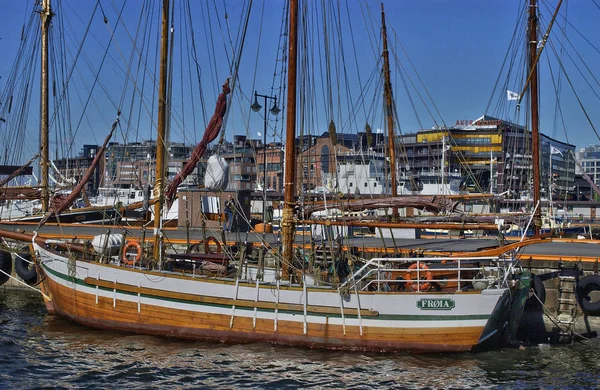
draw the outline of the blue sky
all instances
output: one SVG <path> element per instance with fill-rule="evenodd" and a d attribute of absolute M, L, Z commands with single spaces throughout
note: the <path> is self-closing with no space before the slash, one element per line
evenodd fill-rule
<path fill-rule="evenodd" d="M 525 120 L 525 113 L 515 114 L 514 102 L 506 102 L 506 88 L 520 91 L 523 80 L 522 58 L 514 51 L 515 63 L 510 77 L 501 68 L 525 1 L 487 0 L 399 0 L 384 1 L 392 61 L 392 78 L 401 132 L 408 133 L 443 123 L 451 126 L 457 120 L 472 120 L 482 115 L 490 103 L 487 113 L 511 120 Z M 71 131 L 58 136 L 51 148 L 64 151 L 71 142 L 73 155 L 85 143 L 101 143 L 116 115 L 117 105 L 123 110 L 122 126 L 115 141 L 147 139 L 153 135 L 155 113 L 152 84 L 157 74 L 154 59 L 158 24 L 158 1 L 114 1 L 102 0 L 90 25 L 90 31 L 72 78 L 71 103 Z M 329 35 L 329 63 L 325 62 L 323 12 L 312 7 L 326 4 L 330 12 L 339 2 L 321 1 L 308 2 L 311 57 L 306 55 L 306 61 L 315 61 L 306 76 L 314 88 L 302 96 L 306 99 L 305 122 L 307 132 L 322 133 L 333 118 L 340 133 L 362 131 L 367 120 L 373 128 L 383 128 L 381 79 L 375 76 L 380 68 L 380 2 L 357 0 L 339 3 L 340 22 L 326 20 L 330 32 L 339 27 L 340 32 Z M 190 34 L 177 35 L 185 30 L 187 21 L 179 16 L 185 7 L 176 2 L 174 67 L 173 74 L 173 112 L 171 141 L 193 142 L 201 138 L 205 121 L 199 101 L 201 93 L 205 101 L 206 116 L 210 118 L 220 86 L 229 74 L 227 56 L 233 53 L 227 36 L 229 27 L 233 43 L 240 32 L 245 1 L 190 2 L 198 57 L 198 68 L 187 59 L 177 60 L 190 42 Z M 225 132 L 230 140 L 234 133 L 259 138 L 263 124 L 262 116 L 248 111 L 253 92 L 278 96 L 279 108 L 284 108 L 280 88 L 285 79 L 280 73 L 280 32 L 284 2 L 280 0 L 254 0 L 240 66 L 239 83 L 233 97 Z M 599 69 L 600 34 L 594 24 L 600 15 L 597 0 L 565 0 L 550 39 L 558 49 L 559 39 L 574 47 L 560 54 L 573 86 L 588 111 L 598 106 L 598 83 L 591 79 L 591 88 L 579 73 L 586 72 L 579 55 L 590 69 Z M 555 94 L 548 61 L 544 56 L 541 61 L 541 131 L 555 138 L 581 146 L 600 143 L 587 121 L 564 76 L 560 91 L 562 114 L 568 130 L 555 125 Z M 0 66 L 0 90 L 5 88 L 18 47 L 22 29 L 31 14 L 33 1 L 1 0 L 0 5 L 0 51 L 4 54 Z M 55 18 L 54 29 L 65 20 L 66 63 L 71 63 L 97 2 L 87 1 L 54 0 L 63 19 Z M 151 49 L 140 68 L 134 93 L 132 72 L 128 77 L 124 72 L 132 58 L 136 66 L 138 59 L 132 56 L 132 43 L 141 13 L 141 4 L 147 4 L 150 13 L 147 34 Z M 27 160 L 37 149 L 37 103 L 35 99 L 31 104 L 22 159 Z M 113 31 L 114 36 L 84 116 L 82 111 Z M 269 117 L 269 140 L 278 140 L 283 126 L 281 114 L 276 121 Z M 544 29 L 557 1 L 540 1 Z M 321 71 L 330 65 L 331 84 Z M 145 104 L 139 105 L 139 94 L 143 84 Z M 0 140 L 8 130 L 6 123 L 0 125 Z M 518 30 L 516 38 L 523 42 L 525 31 Z M 598 112 L 589 111 L 590 119 L 598 121 Z M 558 67 L 555 61 L 552 69 L 556 84 Z M 566 27 L 569 41 L 559 32 Z M 102 12 L 108 17 L 108 27 L 103 23 Z M 121 22 L 116 16 L 123 5 Z M 545 52 L 556 57 L 548 45 Z M 201 73 L 201 91 L 196 76 Z M 212 33 L 204 29 L 211 23 Z M 565 24 L 565 14 L 572 25 Z"/>

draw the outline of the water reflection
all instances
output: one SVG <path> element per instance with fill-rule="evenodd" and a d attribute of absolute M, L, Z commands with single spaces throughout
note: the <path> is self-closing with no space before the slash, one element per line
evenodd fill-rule
<path fill-rule="evenodd" d="M 144 388 L 244 387 L 255 388 L 317 387 L 322 388 L 445 388 L 599 388 L 600 344 L 597 339 L 571 346 L 535 346 L 523 350 L 511 349 L 474 354 L 469 353 L 445 355 L 370 354 L 290 348 L 261 343 L 241 345 L 186 341 L 96 330 L 80 326 L 58 317 L 47 316 L 39 296 L 17 291 L 7 291 L 0 295 L 0 320 L 3 330 L 0 334 L 0 388 L 60 387 Z"/>

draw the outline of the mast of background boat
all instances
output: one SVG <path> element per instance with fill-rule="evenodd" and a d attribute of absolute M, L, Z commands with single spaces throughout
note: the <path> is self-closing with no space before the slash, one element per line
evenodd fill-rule
<path fill-rule="evenodd" d="M 49 183 L 48 179 L 49 175 L 49 142 L 48 138 L 49 128 L 49 100 L 48 61 L 49 27 L 53 15 L 51 9 L 50 0 L 42 0 L 42 8 L 40 12 L 41 24 L 41 71 L 40 114 L 40 157 L 42 196 L 42 212 L 47 212 L 49 204 Z"/>
<path fill-rule="evenodd" d="M 493 194 L 493 156 L 493 152 L 491 148 L 490 149 L 490 194 Z"/>
<path fill-rule="evenodd" d="M 530 0 L 529 11 L 529 31 L 528 35 L 529 45 L 529 63 L 530 73 L 532 74 L 530 86 L 530 97 L 532 144 L 533 188 L 533 200 L 534 208 L 540 201 L 540 172 L 539 143 L 538 95 L 537 52 L 537 0 Z M 534 234 L 539 236 L 541 225 L 541 207 L 536 207 L 534 213 Z"/>
<path fill-rule="evenodd" d="M 442 138 L 442 149 L 441 164 L 440 168 L 441 180 L 441 186 L 438 190 L 438 193 L 441 194 L 446 195 L 445 184 L 445 180 L 444 173 L 445 169 L 446 147 L 446 139 L 445 134 Z"/>
<path fill-rule="evenodd" d="M 382 25 L 383 47 L 384 77 L 384 90 L 387 120 L 388 129 L 389 149 L 390 166 L 391 176 L 391 191 L 392 197 L 397 197 L 397 188 L 396 165 L 395 154 L 394 131 L 392 92 L 390 77 L 389 55 L 387 41 L 387 34 L 385 22 L 385 16 L 383 3 L 381 3 Z M 393 218 L 395 221 L 398 217 L 398 209 L 393 207 Z"/>
<path fill-rule="evenodd" d="M 168 24 L 169 18 L 169 0 L 163 0 L 162 7 L 162 20 L 161 43 L 160 61 L 159 84 L 158 114 L 157 129 L 156 154 L 156 166 L 155 175 L 154 194 L 156 201 L 154 207 L 154 235 L 153 254 L 154 258 L 160 262 L 161 258 L 162 214 L 162 210 L 164 202 L 164 187 L 165 165 L 166 145 L 165 147 L 166 127 L 167 70 L 168 52 L 168 36 L 169 28 Z"/>
<path fill-rule="evenodd" d="M 283 251 L 282 278 L 285 280 L 289 278 L 289 267 L 292 261 L 293 251 L 292 247 L 294 238 L 295 184 L 296 169 L 295 146 L 296 104 L 297 98 L 296 93 L 297 63 L 298 19 L 298 0 L 290 0 L 289 7 L 290 6 L 288 64 L 288 85 L 286 121 L 286 137 L 284 199 L 284 207 L 282 213 Z"/>

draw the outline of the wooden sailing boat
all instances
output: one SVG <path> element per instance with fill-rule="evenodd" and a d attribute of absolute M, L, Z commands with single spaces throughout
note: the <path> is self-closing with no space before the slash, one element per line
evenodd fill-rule
<path fill-rule="evenodd" d="M 296 261 L 293 246 L 294 218 L 294 148 L 288 148 L 285 157 L 285 202 L 282 225 L 284 238 L 281 272 L 272 283 L 255 278 L 241 279 L 241 263 L 231 277 L 217 267 L 215 272 L 204 272 L 207 266 L 216 266 L 217 260 L 225 264 L 227 259 L 207 258 L 192 263 L 192 272 L 180 272 L 177 260 L 161 258 L 160 219 L 156 217 L 154 255 L 152 259 L 111 257 L 109 244 L 91 256 L 88 248 L 0 230 L 5 238 L 31 241 L 38 266 L 46 274 L 41 283 L 47 306 L 52 312 L 79 323 L 98 328 L 194 339 L 210 339 L 232 342 L 266 341 L 281 344 L 353 350 L 398 351 L 467 351 L 479 346 L 496 346 L 505 335 L 512 297 L 509 284 L 514 272 L 512 258 L 503 256 L 479 257 L 470 259 L 416 258 L 391 258 L 360 261 L 348 257 L 337 260 L 353 264 L 351 273 L 335 282 L 309 286 L 307 270 Z M 298 1 L 290 0 L 289 57 L 286 139 L 287 145 L 294 145 L 295 130 Z M 169 14 L 168 0 L 163 2 L 159 114 L 159 133 L 164 125 L 167 37 Z M 427 288 L 434 282 L 436 273 L 453 271 L 455 289 L 442 291 Z M 157 195 L 162 200 L 164 169 L 157 163 Z M 390 280 L 391 274 L 402 274 L 402 278 Z M 159 216 L 163 206 L 158 202 L 156 212 Z M 476 279 L 471 276 L 474 270 L 480 273 Z M 157 150 L 158 159 L 164 153 Z"/>

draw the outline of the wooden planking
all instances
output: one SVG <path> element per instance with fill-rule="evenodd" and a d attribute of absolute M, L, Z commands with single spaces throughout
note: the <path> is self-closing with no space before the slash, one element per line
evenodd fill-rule
<path fill-rule="evenodd" d="M 128 284 L 118 283 L 87 277 L 84 282 L 91 285 L 134 293 L 138 293 L 163 298 L 175 299 L 194 302 L 230 306 L 254 308 L 275 310 L 276 306 L 280 310 L 303 312 L 304 306 L 300 304 L 265 302 L 237 299 L 213 297 L 202 296 L 185 293 L 178 293 L 157 289 L 133 286 Z M 341 309 L 315 305 L 307 305 L 307 311 L 311 313 L 339 315 Z M 379 315 L 378 311 L 364 309 L 360 309 L 361 316 L 371 317 Z M 344 315 L 349 316 L 357 316 L 357 309 L 345 308 Z"/>
<path fill-rule="evenodd" d="M 298 344 L 304 344 L 307 337 L 303 335 L 303 322 L 280 321 L 279 332 L 273 332 L 273 319 L 257 319 L 256 329 L 252 331 L 252 318 L 239 316 L 235 319 L 233 329 L 229 329 L 229 316 L 225 315 L 194 312 L 180 309 L 173 309 L 143 304 L 139 315 L 137 311 L 137 302 L 133 302 L 117 300 L 116 308 L 113 308 L 113 297 L 99 297 L 99 304 L 95 304 L 95 295 L 73 290 L 51 281 L 50 288 L 55 299 L 55 304 L 59 311 L 70 317 L 82 317 L 88 319 L 88 325 L 104 327 L 98 324 L 105 321 L 124 324 L 119 329 L 151 334 L 160 334 L 181 333 L 183 328 L 186 333 L 184 337 L 201 339 L 207 338 L 203 330 L 219 331 L 239 339 L 246 336 L 250 339 L 261 339 L 274 342 L 286 340 L 293 344 L 290 338 L 298 339 Z M 321 324 L 308 323 L 308 338 L 321 341 L 325 346 L 342 344 L 352 348 L 357 345 L 368 349 L 370 341 L 380 346 L 381 342 L 393 349 L 397 348 L 401 349 L 406 348 L 413 344 L 420 345 L 420 349 L 437 349 L 440 344 L 455 350 L 467 350 L 476 343 L 483 327 L 420 329 L 409 329 L 365 327 L 363 337 L 359 335 L 358 326 L 346 326 L 346 336 L 341 325 Z M 153 328 L 165 329 L 167 333 L 153 332 Z"/>

